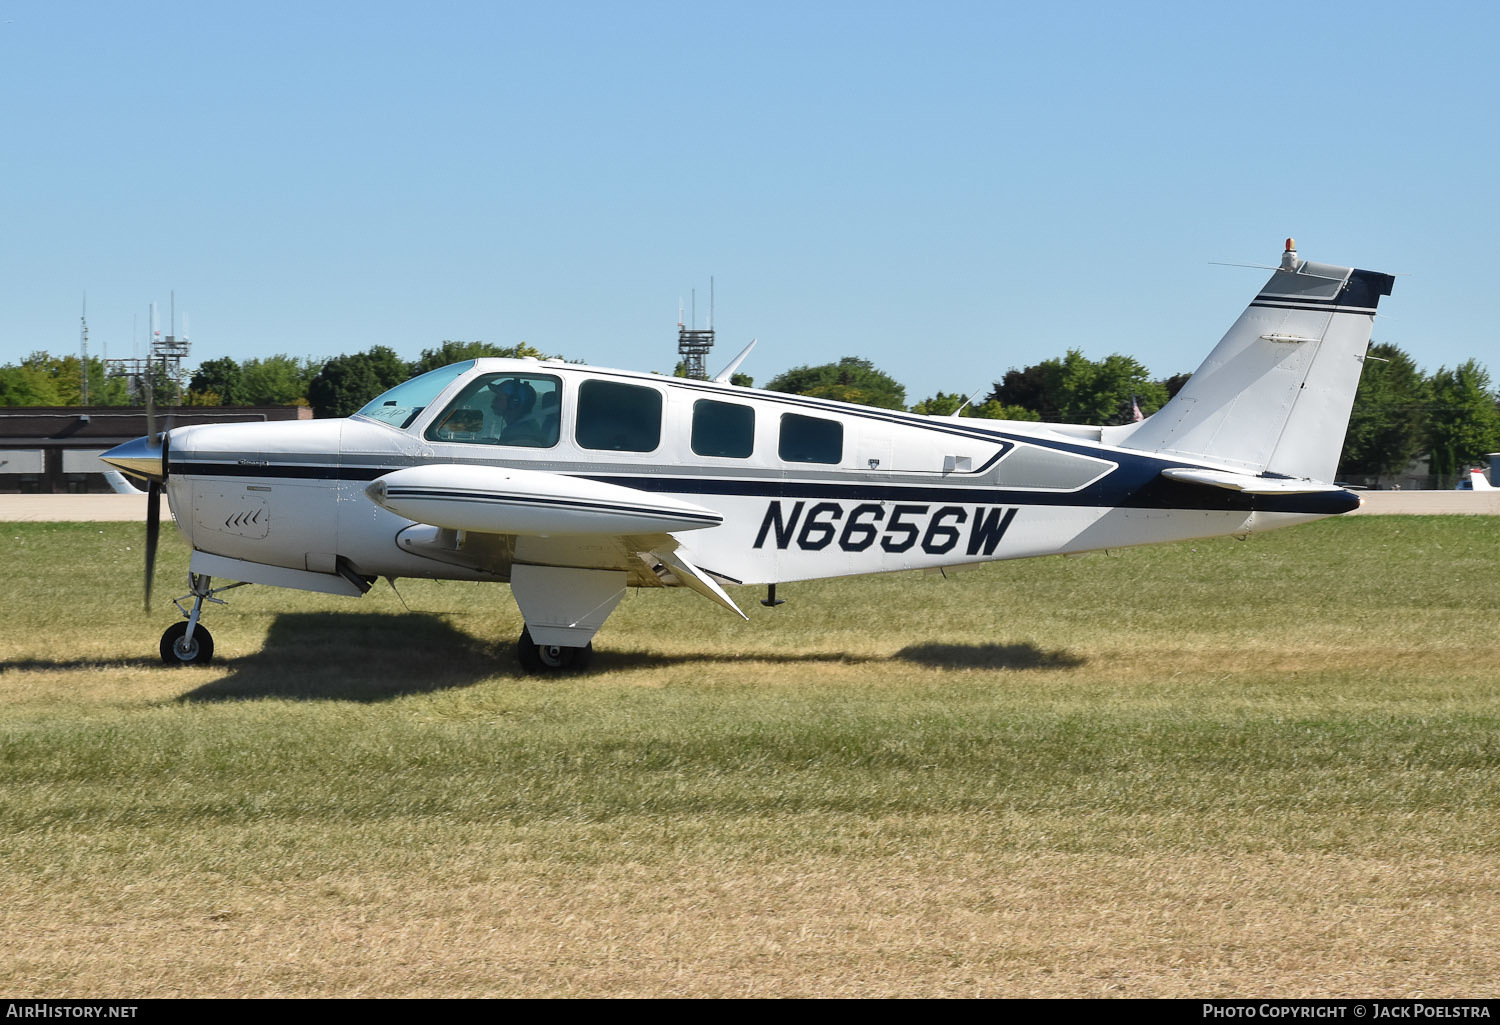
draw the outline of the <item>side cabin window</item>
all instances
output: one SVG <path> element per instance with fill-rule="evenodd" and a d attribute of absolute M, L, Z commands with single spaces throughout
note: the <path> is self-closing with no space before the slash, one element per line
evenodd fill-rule
<path fill-rule="evenodd" d="M 692 452 L 701 456 L 737 458 L 748 458 L 753 452 L 755 412 L 750 406 L 704 399 L 694 402 L 691 437 Z"/>
<path fill-rule="evenodd" d="M 548 448 L 555 446 L 559 438 L 561 379 L 550 375 L 501 373 L 484 375 L 467 385 L 453 402 L 435 418 L 425 435 L 428 440 L 452 442 Z"/>
<path fill-rule="evenodd" d="M 598 450 L 644 452 L 654 451 L 660 444 L 662 417 L 662 394 L 653 388 L 602 380 L 587 380 L 579 388 L 576 439 L 581 447 Z"/>
<path fill-rule="evenodd" d="M 843 429 L 842 422 L 787 413 L 781 418 L 778 454 L 783 461 L 793 462 L 838 464 L 842 461 Z"/>

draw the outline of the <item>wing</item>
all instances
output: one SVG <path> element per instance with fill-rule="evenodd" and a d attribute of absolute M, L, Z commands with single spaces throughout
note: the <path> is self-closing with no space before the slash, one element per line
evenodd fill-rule
<path fill-rule="evenodd" d="M 717 526 L 724 520 L 718 513 L 678 499 L 594 480 L 541 471 L 463 464 L 431 464 L 395 471 L 373 481 L 365 492 L 379 505 L 405 518 L 446 528 L 502 534 L 553 537 L 668 533 Z"/>
<path fill-rule="evenodd" d="M 675 534 L 720 525 L 724 518 L 715 511 L 671 497 L 585 478 L 534 470 L 462 464 L 430 464 L 392 472 L 372 482 L 365 491 L 372 501 L 393 513 L 428 526 L 404 530 L 397 541 L 408 551 L 442 561 L 484 569 L 510 581 L 527 620 L 584 624 L 596 614 L 601 622 L 628 586 L 685 586 L 744 617 L 716 580 L 693 563 Z"/>

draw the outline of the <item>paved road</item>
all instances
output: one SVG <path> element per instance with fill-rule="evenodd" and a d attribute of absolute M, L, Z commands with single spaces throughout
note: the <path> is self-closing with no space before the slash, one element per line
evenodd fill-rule
<path fill-rule="evenodd" d="M 81 521 L 97 522 L 114 521 L 144 522 L 147 502 L 144 495 L 101 494 L 97 495 L 0 495 L 0 522 Z M 1408 491 L 1362 492 L 1365 503 L 1356 515 L 1397 514 L 1469 514 L 1500 515 L 1500 492 Z M 163 518 L 170 519 L 164 503 Z"/>
<path fill-rule="evenodd" d="M 124 521 L 144 522 L 146 514 L 146 495 L 101 494 L 81 495 L 62 494 L 58 495 L 0 495 L 0 522 L 84 521 L 89 522 Z M 169 518 L 163 502 L 163 518 Z"/>
<path fill-rule="evenodd" d="M 1360 493 L 1365 503 L 1355 514 L 1364 515 L 1397 514 L 1431 514 L 1500 515 L 1500 492 L 1440 491 L 1372 491 Z"/>

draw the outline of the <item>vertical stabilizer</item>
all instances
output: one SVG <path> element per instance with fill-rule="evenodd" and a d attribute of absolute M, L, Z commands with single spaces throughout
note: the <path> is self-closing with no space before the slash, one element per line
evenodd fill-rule
<path fill-rule="evenodd" d="M 1125 448 L 1205 460 L 1252 472 L 1328 481 L 1334 477 L 1380 296 L 1390 295 L 1393 282 L 1391 275 L 1301 260 L 1289 238 L 1280 266 L 1198 370 L 1175 397 L 1119 444 Z"/>

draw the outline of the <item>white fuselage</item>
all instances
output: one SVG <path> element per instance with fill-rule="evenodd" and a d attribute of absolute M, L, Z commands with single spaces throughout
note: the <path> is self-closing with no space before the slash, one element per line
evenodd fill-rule
<path fill-rule="evenodd" d="M 1255 496 L 1161 479 L 1163 468 L 1216 465 L 1153 455 L 1107 443 L 1126 436 L 1131 428 L 1082 429 L 975 419 L 936 418 L 713 383 L 622 372 L 549 361 L 479 360 L 445 387 L 403 425 L 369 418 L 180 428 L 170 432 L 167 493 L 176 522 L 195 550 L 230 559 L 320 574 L 506 580 L 516 564 L 625 570 L 633 586 L 661 583 L 640 557 L 665 520 L 636 536 L 601 512 L 597 539 L 576 502 L 552 533 L 533 507 L 508 530 L 505 515 L 530 497 L 541 474 L 577 480 L 572 491 L 591 499 L 590 481 L 640 494 L 640 507 L 709 510 L 723 522 L 684 523 L 670 535 L 699 568 L 729 583 L 765 583 L 949 565 L 1248 532 L 1344 511 L 1358 501 L 1347 494 Z M 510 444 L 480 437 L 482 418 L 465 421 L 452 413 L 456 398 L 479 379 L 523 375 L 555 382 L 551 443 Z M 400 515 L 371 499 L 370 484 L 396 471 L 425 467 L 499 467 L 519 470 L 508 496 L 451 488 Z M 629 392 L 622 416 L 636 408 L 659 409 L 659 424 L 617 439 L 579 390 L 590 382 Z M 472 505 L 499 502 L 476 520 Z M 484 539 L 464 536 L 485 524 Z M 469 430 L 447 431 L 444 418 Z"/>

